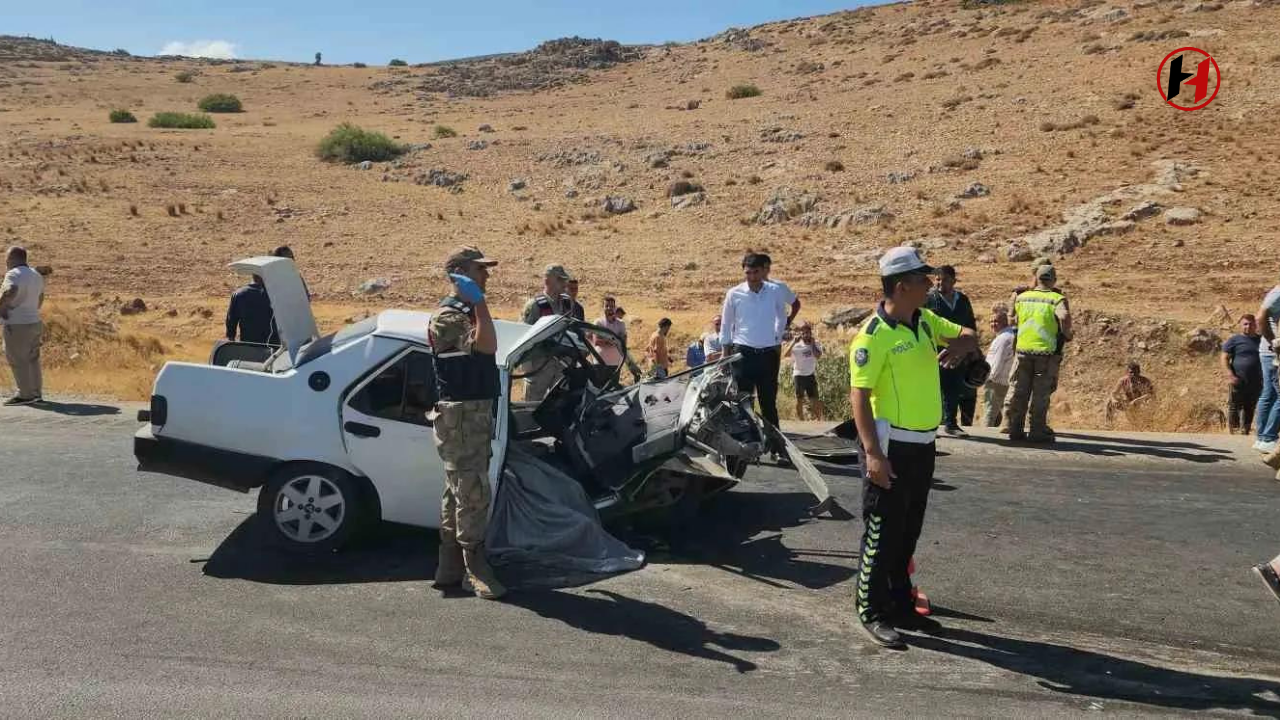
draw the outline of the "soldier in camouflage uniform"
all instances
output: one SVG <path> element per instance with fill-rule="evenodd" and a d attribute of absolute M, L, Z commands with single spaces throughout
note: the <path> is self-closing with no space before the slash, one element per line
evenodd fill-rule
<path fill-rule="evenodd" d="M 445 265 L 455 287 L 453 295 L 442 300 L 440 310 L 431 318 L 428 337 L 435 363 L 439 401 L 432 415 L 436 444 L 446 469 L 441 514 L 439 558 L 434 585 L 440 589 L 466 583 L 480 598 L 497 599 L 506 592 L 487 562 L 484 547 L 491 490 L 488 476 L 494 421 L 494 405 L 499 392 L 495 355 L 497 343 L 493 321 L 483 295 L 491 266 L 498 264 L 473 246 L 455 249 Z"/>
<path fill-rule="evenodd" d="M 562 265 L 554 264 L 547 267 L 544 272 L 544 290 L 526 303 L 521 316 L 523 323 L 534 325 L 543 317 L 574 314 L 576 302 L 568 294 L 568 284 L 574 280 Z M 549 360 L 543 355 L 535 353 L 533 357 L 523 362 L 520 372 L 526 375 L 524 401 L 541 401 L 563 375 L 563 367 L 555 360 Z"/>

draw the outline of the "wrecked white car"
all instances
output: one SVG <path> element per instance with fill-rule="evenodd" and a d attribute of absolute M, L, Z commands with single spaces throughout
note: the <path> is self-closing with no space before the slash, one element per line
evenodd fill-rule
<path fill-rule="evenodd" d="M 283 345 L 279 348 L 226 342 L 215 349 L 211 364 L 168 362 L 156 378 L 150 409 L 139 414 L 146 423 L 134 436 L 139 469 L 197 480 L 244 492 L 259 488 L 258 517 L 278 541 L 294 548 L 325 550 L 341 546 L 361 527 L 382 520 L 431 528 L 438 527 L 443 473 L 427 414 L 437 400 L 434 367 L 425 339 L 430 313 L 391 309 L 325 336 L 319 336 L 301 277 L 290 259 L 252 258 L 231 265 L 238 272 L 264 278 Z M 591 343 L 592 335 L 614 336 L 607 330 L 565 317 L 552 317 L 533 325 L 497 320 L 500 386 L 489 480 L 496 506 L 502 506 L 504 486 L 523 468 L 534 468 L 551 481 L 575 482 L 593 507 L 605 516 L 693 505 L 734 485 L 765 449 L 765 426 L 738 393 L 729 370 L 732 359 L 659 381 L 622 386 L 618 368 L 606 365 Z M 548 363 L 561 365 L 563 377 L 542 401 L 521 402 L 522 378 Z M 821 501 L 827 490 L 815 468 L 792 448 L 791 457 Z"/>

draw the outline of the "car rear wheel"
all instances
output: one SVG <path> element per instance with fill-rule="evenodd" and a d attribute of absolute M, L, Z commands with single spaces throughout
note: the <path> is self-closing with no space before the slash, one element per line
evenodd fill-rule
<path fill-rule="evenodd" d="M 258 516 L 273 544 L 292 552 L 315 553 L 331 552 L 345 546 L 368 520 L 367 503 L 357 481 L 344 471 L 323 465 L 298 464 L 285 467 L 274 475 L 259 493 Z"/>

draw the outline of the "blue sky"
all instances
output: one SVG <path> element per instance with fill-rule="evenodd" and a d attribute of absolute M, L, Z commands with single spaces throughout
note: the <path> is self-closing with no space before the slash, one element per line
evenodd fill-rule
<path fill-rule="evenodd" d="M 527 49 L 546 39 L 574 35 L 614 39 L 627 43 L 698 40 L 732 26 L 746 26 L 779 19 L 828 13 L 871 3 L 867 0 L 651 0 L 644 2 L 602 2 L 598 0 L 469 0 L 414 2 L 407 0 L 274 0 L 212 0 L 204 2 L 185 0 L 59 0 L 40 2 L 9 0 L 10 7 L 0 14 L 0 33 L 53 38 L 61 43 L 107 50 L 122 48 L 139 55 L 156 55 L 167 47 L 191 47 L 198 42 L 215 44 L 202 46 L 215 55 L 232 50 L 237 57 L 308 62 L 320 50 L 326 63 L 364 62 L 382 64 L 394 57 L 420 62 Z"/>

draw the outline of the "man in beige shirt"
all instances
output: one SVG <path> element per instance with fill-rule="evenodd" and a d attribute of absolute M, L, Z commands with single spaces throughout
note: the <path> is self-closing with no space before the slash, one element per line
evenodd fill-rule
<path fill-rule="evenodd" d="M 33 404 L 42 400 L 42 380 L 40 364 L 40 351 L 43 327 L 39 312 L 44 300 L 44 278 L 27 264 L 27 251 L 21 247 L 15 246 L 8 249 L 6 256 L 6 272 L 0 288 L 0 324 L 3 328 L 3 337 L 6 357 L 13 373 L 17 390 L 14 396 L 2 404 L 9 406 Z"/>

